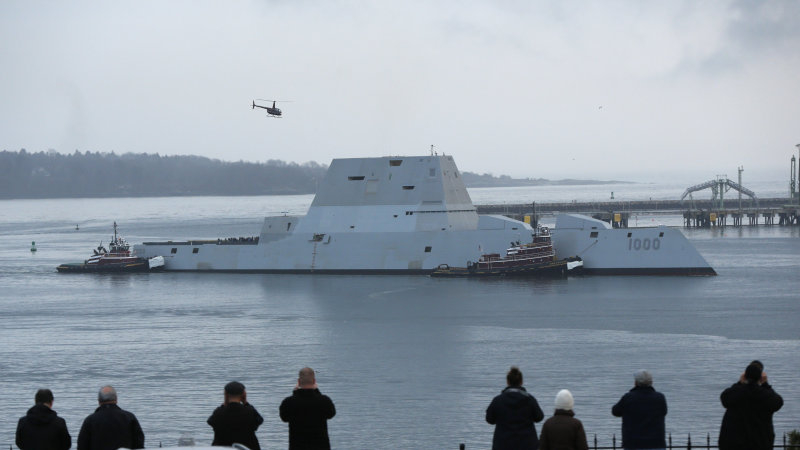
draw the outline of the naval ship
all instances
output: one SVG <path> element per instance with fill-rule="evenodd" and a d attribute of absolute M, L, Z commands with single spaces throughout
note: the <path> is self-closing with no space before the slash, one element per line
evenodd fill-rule
<path fill-rule="evenodd" d="M 430 274 L 440 266 L 467 267 L 489 254 L 504 254 L 510 246 L 534 243 L 536 232 L 529 224 L 499 215 L 478 215 L 451 155 L 333 159 L 305 217 L 285 215 L 265 217 L 259 236 L 245 239 L 193 240 L 158 242 L 145 242 L 134 247 L 135 253 L 142 257 L 164 256 L 164 270 L 179 271 L 290 273 L 309 273 Z M 655 230 L 657 237 L 639 229 L 612 229 L 605 223 L 583 216 L 558 217 L 553 235 L 556 257 L 561 259 L 582 258 L 585 272 L 648 274 L 652 273 L 699 274 L 713 271 L 680 231 L 663 228 Z"/>
<path fill-rule="evenodd" d="M 430 273 L 442 264 L 459 267 L 490 253 L 505 253 L 510 244 L 532 242 L 534 231 L 529 224 L 498 215 L 478 215 L 451 155 L 335 159 L 331 163 L 305 216 L 266 216 L 257 239 L 232 240 L 147 242 L 134 247 L 136 254 L 143 257 L 164 255 L 166 271 L 197 271 L 327 273 Z"/>

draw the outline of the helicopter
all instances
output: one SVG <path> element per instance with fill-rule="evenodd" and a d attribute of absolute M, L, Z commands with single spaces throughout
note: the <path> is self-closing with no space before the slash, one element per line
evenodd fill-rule
<path fill-rule="evenodd" d="M 266 106 L 257 105 L 254 100 L 252 103 L 252 109 L 258 108 L 267 109 L 268 117 L 281 118 L 282 116 L 282 110 L 276 107 L 276 102 L 278 102 L 274 100 L 256 99 L 262 101 L 268 101 L 266 102 L 272 101 L 272 107 Z"/>

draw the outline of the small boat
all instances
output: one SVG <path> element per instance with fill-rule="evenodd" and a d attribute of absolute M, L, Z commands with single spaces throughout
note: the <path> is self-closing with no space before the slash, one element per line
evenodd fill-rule
<path fill-rule="evenodd" d="M 138 257 L 130 252 L 130 244 L 117 234 L 117 225 L 114 221 L 114 235 L 109 245 L 108 251 L 101 243 L 93 252 L 93 256 L 81 263 L 70 263 L 62 264 L 57 267 L 57 272 L 80 273 L 115 273 L 160 271 L 164 269 L 164 256 L 155 256 L 148 258 Z"/>
<path fill-rule="evenodd" d="M 473 277 L 496 276 L 531 277 L 540 276 L 565 276 L 569 273 L 574 273 L 581 269 L 583 264 L 579 257 L 556 259 L 548 227 L 538 227 L 531 243 L 521 244 L 519 242 L 511 243 L 504 256 L 496 253 L 482 255 L 477 262 L 468 261 L 466 267 L 452 267 L 446 264 L 439 265 L 430 275 L 434 277 Z"/>

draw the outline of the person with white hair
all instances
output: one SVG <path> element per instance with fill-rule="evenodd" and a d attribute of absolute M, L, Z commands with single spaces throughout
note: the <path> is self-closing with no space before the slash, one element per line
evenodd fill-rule
<path fill-rule="evenodd" d="M 588 446 L 585 431 L 581 421 L 575 418 L 573 409 L 574 405 L 574 399 L 570 391 L 566 389 L 562 389 L 558 393 L 555 399 L 555 408 L 554 415 L 547 420 L 542 427 L 539 446 L 539 450 L 588 450 Z"/>
<path fill-rule="evenodd" d="M 635 382 L 634 387 L 621 398 L 612 408 L 612 415 L 622 418 L 622 445 L 625 450 L 642 449 L 666 449 L 665 430 L 665 417 L 667 413 L 667 403 L 664 395 L 653 388 L 653 379 L 651 373 L 646 370 L 639 370 L 634 375 Z"/>
<path fill-rule="evenodd" d="M 98 407 L 93 414 L 87 416 L 83 423 L 78 436 L 77 450 L 113 450 L 121 448 L 134 449 L 141 449 L 145 447 L 145 437 L 137 418 L 134 414 L 120 408 L 117 404 L 117 391 L 111 386 L 107 385 L 102 387 L 98 393 Z"/>

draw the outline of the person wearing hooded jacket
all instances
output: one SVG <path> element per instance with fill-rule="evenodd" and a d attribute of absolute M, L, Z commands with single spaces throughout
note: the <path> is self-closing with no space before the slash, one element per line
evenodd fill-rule
<path fill-rule="evenodd" d="M 35 395 L 35 405 L 28 410 L 26 416 L 19 419 L 16 434 L 16 446 L 23 450 L 68 450 L 71 446 L 71 438 L 64 419 L 58 416 L 52 408 L 54 398 L 52 392 L 48 389 L 39 389 Z"/>
<path fill-rule="evenodd" d="M 726 408 L 721 425 L 718 445 L 720 450 L 772 450 L 774 445 L 774 430 L 772 424 L 772 415 L 783 406 L 783 400 L 781 396 L 774 392 L 763 370 L 763 366 L 759 361 L 755 361 L 749 365 L 741 376 L 739 381 L 723 391 L 720 397 L 722 405 Z"/>
<path fill-rule="evenodd" d="M 555 400 L 555 408 L 554 415 L 543 424 L 540 439 L 540 450 L 588 450 L 588 445 L 584 428 L 581 421 L 575 418 L 573 410 L 574 404 L 573 396 L 569 390 L 563 389 L 557 393 Z"/>
<path fill-rule="evenodd" d="M 528 449 L 536 450 L 539 443 L 534 423 L 543 420 L 544 415 L 535 397 L 526 391 L 523 385 L 523 376 L 519 368 L 512 366 L 507 375 L 507 387 L 493 399 L 486 411 L 486 421 L 495 426 L 492 449 L 497 450 Z"/>

